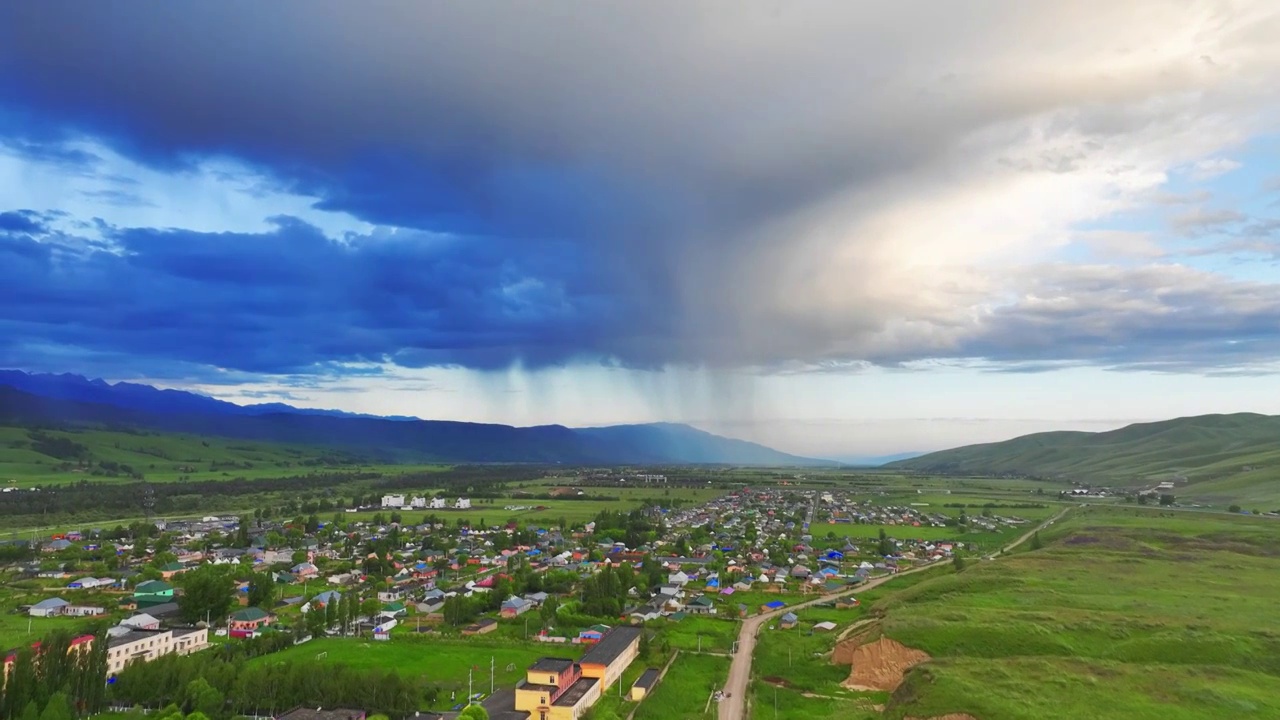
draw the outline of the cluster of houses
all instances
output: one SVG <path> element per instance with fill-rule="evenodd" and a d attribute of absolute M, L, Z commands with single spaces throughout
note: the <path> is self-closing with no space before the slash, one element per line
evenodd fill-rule
<path fill-rule="evenodd" d="M 174 599 L 174 586 L 162 581 L 145 581 L 137 585 L 131 594 L 124 594 L 112 611 L 119 609 L 132 613 L 107 630 L 108 654 L 108 675 L 115 675 L 131 661 L 144 661 L 172 653 L 185 654 L 201 650 L 209 646 L 208 627 L 185 626 L 178 622 L 178 606 Z M 105 606 L 72 603 L 60 597 L 45 598 L 25 608 L 28 614 L 34 617 L 100 617 L 109 614 L 109 609 Z M 120 588 L 120 581 L 108 581 L 106 587 Z M 98 588 L 104 585 L 78 586 Z"/>
<path fill-rule="evenodd" d="M 282 520 L 255 522 L 248 546 L 236 546 L 232 538 L 245 536 L 238 519 L 213 517 L 162 524 L 174 559 L 146 574 L 160 579 L 142 580 L 136 568 L 154 556 L 147 547 L 138 553 L 131 542 L 97 543 L 96 537 L 63 536 L 42 545 L 42 561 L 24 568 L 31 575 L 64 581 L 65 592 L 25 607 L 32 616 L 99 616 L 131 613 L 110 632 L 112 672 L 132 660 L 196 651 L 208 645 L 209 627 L 183 627 L 177 620 L 175 588 L 183 572 L 203 564 L 238 563 L 270 568 L 281 592 L 269 609 L 247 606 L 246 584 L 236 591 L 242 606 L 226 618 L 209 618 L 213 626 L 225 624 L 231 638 L 252 637 L 274 629 L 284 608 L 297 608 L 301 615 L 323 608 L 355 589 L 366 599 L 376 593 L 378 612 L 361 616 L 361 627 L 381 641 L 407 631 L 409 617 L 417 629 L 441 623 L 447 599 L 492 592 L 514 558 L 537 573 L 563 569 L 585 579 L 606 566 L 640 568 L 656 559 L 665 579 L 655 587 L 628 588 L 625 618 L 637 625 L 661 618 L 677 620 L 692 615 L 744 616 L 785 606 L 784 600 L 761 599 L 759 593 L 838 595 L 876 575 L 894 573 L 904 566 L 945 560 L 961 543 L 911 539 L 910 528 L 942 526 L 948 518 L 927 508 L 876 506 L 839 493 L 785 487 L 765 490 L 742 489 L 686 509 L 650 508 L 663 535 L 635 546 L 596 533 L 593 522 L 569 528 L 518 526 L 513 522 L 491 527 L 452 527 L 438 520 L 396 525 L 354 521 L 303 532 Z M 539 682 L 546 694 L 519 701 L 538 717 L 573 717 L 595 691 L 581 681 L 595 671 L 582 662 L 556 665 L 555 682 Z M 485 634 L 544 605 L 550 598 L 542 591 L 504 597 L 495 614 L 464 629 L 463 635 Z M 61 552 L 91 549 L 113 553 L 122 561 L 111 577 L 96 577 L 71 563 L 48 569 Z M 822 528 L 845 522 L 901 527 L 886 546 L 871 539 L 830 538 Z M 394 537 L 399 544 L 384 557 L 373 558 L 382 572 L 370 577 L 363 542 Z M 628 635 L 602 626 L 581 630 L 577 637 L 547 640 L 591 643 Z M 444 499 L 386 495 L 384 507 L 430 509 Z M 975 516 L 972 520 L 997 525 L 1018 519 Z M 594 687 L 606 688 L 613 681 L 603 675 Z M 100 602 L 105 596 L 120 599 L 114 606 Z M 470 502 L 460 497 L 454 507 L 466 508 Z M 74 603 L 77 595 L 99 601 Z"/>

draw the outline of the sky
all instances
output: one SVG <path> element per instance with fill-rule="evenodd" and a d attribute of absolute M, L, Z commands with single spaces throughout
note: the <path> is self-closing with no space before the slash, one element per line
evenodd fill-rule
<path fill-rule="evenodd" d="M 149 382 L 234 400 L 525 425 L 679 421 L 814 457 L 847 458 L 924 451 L 1050 429 L 1105 429 L 1137 421 L 1213 412 L 1280 412 L 1280 59 L 1280 4 L 1263 0 L 1083 0 L 1071 3 L 661 0 L 539 3 L 295 0 L 185 4 L 0 3 L 0 367 Z"/>

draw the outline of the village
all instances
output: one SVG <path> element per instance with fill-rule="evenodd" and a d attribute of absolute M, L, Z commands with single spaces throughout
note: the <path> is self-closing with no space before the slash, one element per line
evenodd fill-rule
<path fill-rule="evenodd" d="M 256 653 L 325 646 L 316 660 L 381 643 L 429 654 L 434 644 L 476 656 L 455 668 L 431 667 L 439 676 L 428 699 L 411 709 L 451 718 L 480 703 L 490 717 L 578 720 L 615 683 L 624 701 L 638 703 L 658 686 L 677 652 L 734 652 L 734 644 L 724 645 L 742 618 L 778 612 L 777 630 L 795 629 L 800 621 L 789 605 L 827 598 L 829 608 L 857 608 L 856 588 L 869 580 L 978 550 L 972 539 L 1027 523 L 1013 515 L 948 513 L 922 503 L 879 504 L 857 494 L 787 488 L 741 489 L 689 507 L 669 508 L 657 502 L 625 512 L 602 510 L 593 520 L 554 526 L 513 521 L 485 526 L 449 521 L 448 510 L 470 508 L 470 500 L 388 494 L 353 519 L 348 508 L 324 522 L 315 514 L 284 519 L 279 512 L 173 520 L 75 532 L 5 544 L 14 560 L 5 570 L 7 638 L 23 637 L 17 617 L 27 617 L 27 645 L 39 639 L 32 629 L 73 631 L 75 647 L 106 643 L 106 679 L 123 690 L 139 665 L 244 644 Z M 505 687 L 476 692 L 474 667 L 488 658 L 491 637 L 529 649 L 525 676 Z M 388 712 L 386 707 L 325 710 L 304 707 L 306 718 L 275 712 L 292 720 L 346 720 L 360 713 Z M 25 655 L 19 641 L 5 656 L 6 672 Z M 147 697 L 122 695 L 112 700 L 121 706 L 146 705 Z M 812 623 L 805 632 L 831 632 L 836 622 Z M 441 510 L 410 523 L 408 512 Z M 508 662 L 507 679 L 520 670 Z"/>

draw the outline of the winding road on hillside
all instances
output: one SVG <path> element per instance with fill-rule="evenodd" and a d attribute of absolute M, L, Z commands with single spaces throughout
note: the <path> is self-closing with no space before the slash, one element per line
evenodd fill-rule
<path fill-rule="evenodd" d="M 832 600 L 855 592 L 862 593 L 899 577 L 936 567 L 937 563 L 915 567 L 895 574 L 874 579 L 854 587 L 770 612 L 750 617 L 742 625 L 724 691 L 726 695 L 719 704 L 718 720 L 746 720 L 745 704 L 757 635 L 764 624 L 781 614 Z M 1033 528 L 992 555 L 998 556 L 1011 551 L 1028 540 L 1038 531 L 1049 526 L 1066 515 L 1070 508 L 1064 509 Z"/>

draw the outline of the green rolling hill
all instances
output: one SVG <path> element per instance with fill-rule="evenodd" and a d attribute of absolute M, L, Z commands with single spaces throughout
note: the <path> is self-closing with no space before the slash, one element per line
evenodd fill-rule
<path fill-rule="evenodd" d="M 885 467 L 906 471 L 954 474 L 1012 474 L 1131 487 L 1138 487 L 1165 480 L 1176 480 L 1178 496 L 1213 504 L 1238 503 L 1248 508 L 1259 502 L 1269 510 L 1280 504 L 1280 416 L 1241 413 L 1226 415 L 1207 415 L 1131 425 L 1107 432 L 1053 432 L 1033 434 L 1001 442 L 959 447 L 892 463 Z"/>

